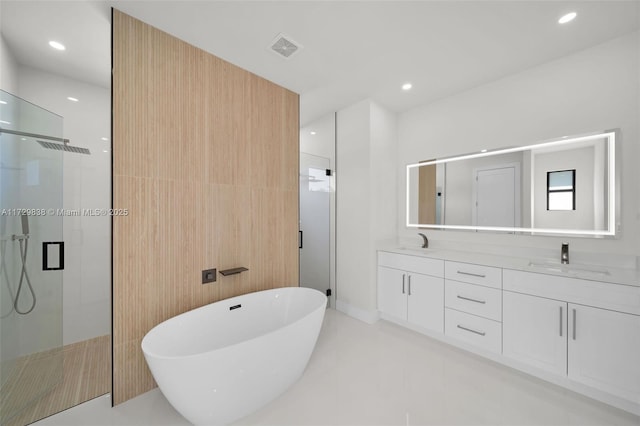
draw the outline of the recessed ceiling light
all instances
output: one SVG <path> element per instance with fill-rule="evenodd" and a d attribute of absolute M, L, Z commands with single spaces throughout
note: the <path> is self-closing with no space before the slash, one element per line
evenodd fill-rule
<path fill-rule="evenodd" d="M 101 140 L 104 141 L 108 141 L 109 139 L 105 137 L 102 137 Z"/>
<path fill-rule="evenodd" d="M 55 41 L 51 40 L 53 41 L 49 41 L 49 45 L 53 48 L 57 50 L 63 51 L 67 49 L 66 48 L 62 43 Z"/>
<path fill-rule="evenodd" d="M 487 152 L 487 149 L 483 149 L 479 152 L 483 153 Z"/>
<path fill-rule="evenodd" d="M 0 123 L 3 124 L 10 125 L 11 123 L 11 122 L 0 120 Z"/>
<path fill-rule="evenodd" d="M 78 102 L 79 100 L 77 98 L 71 97 L 67 97 L 68 100 L 74 102 Z"/>
<path fill-rule="evenodd" d="M 315 131 L 311 131 L 310 134 L 312 135 L 316 135 L 316 132 Z"/>
<path fill-rule="evenodd" d="M 5 101 L 0 100 L 0 104 L 5 104 L 6 106 L 7 102 Z"/>
<path fill-rule="evenodd" d="M 559 17 L 558 23 L 563 24 L 567 23 L 573 20 L 577 15 L 577 13 L 575 12 L 571 12 L 564 15 L 560 18 Z"/>
<path fill-rule="evenodd" d="M 108 153 L 110 151 L 106 150 L 103 150 L 104 153 Z"/>
<path fill-rule="evenodd" d="M 412 84 L 408 82 L 402 85 L 402 90 L 407 91 L 411 89 L 412 88 Z"/>

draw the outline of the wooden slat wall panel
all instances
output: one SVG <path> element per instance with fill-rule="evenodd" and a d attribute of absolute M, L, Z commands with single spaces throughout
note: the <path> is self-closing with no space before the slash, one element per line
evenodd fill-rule
<path fill-rule="evenodd" d="M 113 240 L 114 259 L 113 308 L 114 370 L 113 401 L 118 404 L 155 387 L 140 348 L 141 339 L 155 325 L 182 312 L 228 297 L 269 288 L 298 285 L 298 160 L 299 150 L 298 95 L 213 56 L 114 9 L 113 24 L 113 186 L 114 208 L 128 208 L 129 216 L 114 217 Z M 215 284 L 201 285 L 201 270 L 211 268 L 225 269 L 243 265 L 250 270 L 238 275 L 219 278 Z"/>

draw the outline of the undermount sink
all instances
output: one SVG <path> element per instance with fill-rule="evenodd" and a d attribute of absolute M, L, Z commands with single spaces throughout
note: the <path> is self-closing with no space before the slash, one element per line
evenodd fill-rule
<path fill-rule="evenodd" d="M 574 275 L 592 274 L 600 276 L 607 276 L 611 274 L 605 269 L 594 268 L 587 266 L 571 264 L 563 264 L 551 262 L 540 262 L 530 261 L 528 265 L 530 267 L 551 272 L 556 272 Z"/>

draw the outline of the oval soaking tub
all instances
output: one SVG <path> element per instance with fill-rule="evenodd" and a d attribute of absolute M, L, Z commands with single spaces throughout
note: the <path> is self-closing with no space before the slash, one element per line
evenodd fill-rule
<path fill-rule="evenodd" d="M 216 302 L 187 312 L 162 322 L 147 333 L 141 344 L 148 366 L 161 391 L 174 408 L 193 424 L 207 425 L 226 424 L 249 414 L 274 399 L 290 386 L 302 375 L 315 345 L 323 320 L 327 300 L 325 295 L 316 290 L 298 287 L 286 287 L 252 293 Z"/>

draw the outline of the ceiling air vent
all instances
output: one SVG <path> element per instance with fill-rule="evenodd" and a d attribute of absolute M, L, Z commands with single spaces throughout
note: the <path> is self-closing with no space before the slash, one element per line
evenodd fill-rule
<path fill-rule="evenodd" d="M 303 46 L 298 43 L 294 41 L 288 36 L 281 33 L 277 36 L 276 36 L 269 47 L 270 50 L 287 59 L 288 59 L 298 52 Z"/>

